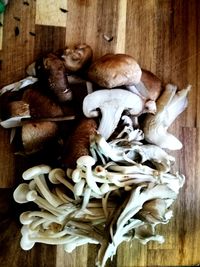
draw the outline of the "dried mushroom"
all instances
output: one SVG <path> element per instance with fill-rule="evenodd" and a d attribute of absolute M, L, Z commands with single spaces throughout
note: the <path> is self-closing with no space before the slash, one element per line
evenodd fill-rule
<path fill-rule="evenodd" d="M 68 72 L 76 72 L 81 70 L 87 67 L 91 61 L 92 60 L 93 52 L 90 46 L 86 44 L 80 44 L 73 47 L 67 47 L 64 51 L 62 56 L 61 56 L 64 61 L 64 64 Z"/>

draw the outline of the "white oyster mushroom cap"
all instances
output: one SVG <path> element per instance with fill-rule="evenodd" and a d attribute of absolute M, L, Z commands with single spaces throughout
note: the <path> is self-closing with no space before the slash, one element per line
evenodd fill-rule
<path fill-rule="evenodd" d="M 89 118 L 92 117 L 96 117 L 99 115 L 97 109 L 100 109 L 101 113 L 101 119 L 98 131 L 106 140 L 111 136 L 118 124 L 124 110 L 129 110 L 131 115 L 139 115 L 143 111 L 144 105 L 144 100 L 139 96 L 131 92 L 127 91 L 123 89 L 101 89 L 103 90 L 96 91 L 88 95 L 84 98 L 83 105 L 83 112 L 85 116 Z"/>

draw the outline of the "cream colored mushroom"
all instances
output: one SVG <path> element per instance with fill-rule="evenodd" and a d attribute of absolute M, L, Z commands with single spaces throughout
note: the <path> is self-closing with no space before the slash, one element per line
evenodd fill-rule
<path fill-rule="evenodd" d="M 100 109 L 101 113 L 101 119 L 98 131 L 105 139 L 108 139 L 114 131 L 118 124 L 124 110 L 129 110 L 130 114 L 135 116 L 139 115 L 142 111 L 144 107 L 144 103 L 142 99 L 137 95 L 122 89 L 115 89 L 107 90 L 105 89 L 103 90 L 96 91 L 88 95 L 84 98 L 83 105 L 83 112 L 85 116 L 89 118 L 92 117 L 97 117 L 99 114 L 97 109 Z"/>
<path fill-rule="evenodd" d="M 182 148 L 182 143 L 173 135 L 167 132 L 169 127 L 177 117 L 180 114 L 184 111 L 188 104 L 187 95 L 191 88 L 190 84 L 187 88 L 177 91 L 176 85 L 168 84 L 160 97 L 157 102 L 157 113 L 154 115 L 148 114 L 144 121 L 143 125 L 143 129 L 146 141 L 157 145 L 163 148 L 174 150 L 178 150 Z"/>

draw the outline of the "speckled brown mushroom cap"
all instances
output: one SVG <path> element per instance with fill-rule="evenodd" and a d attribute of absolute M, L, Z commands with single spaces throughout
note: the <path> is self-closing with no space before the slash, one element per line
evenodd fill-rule
<path fill-rule="evenodd" d="M 141 76 L 142 72 L 140 67 L 134 58 L 128 55 L 124 54 L 107 54 L 98 59 L 91 65 L 89 69 L 88 74 L 89 79 L 102 87 L 108 88 L 112 88 L 117 87 L 124 85 L 131 85 L 139 83 L 140 81 Z"/>

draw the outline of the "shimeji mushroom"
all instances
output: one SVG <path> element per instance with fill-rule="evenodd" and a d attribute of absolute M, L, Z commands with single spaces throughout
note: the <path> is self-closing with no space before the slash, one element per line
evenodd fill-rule
<path fill-rule="evenodd" d="M 18 195 L 22 194 L 22 192 L 26 191 L 23 198 L 26 202 L 31 201 L 35 202 L 39 207 L 43 208 L 53 214 L 57 216 L 58 216 L 62 214 L 68 215 L 66 214 L 69 213 L 75 210 L 76 210 L 76 206 L 70 204 L 73 200 L 70 198 L 59 198 L 60 194 L 57 194 L 50 191 L 43 175 L 48 174 L 51 170 L 51 168 L 47 165 L 39 165 L 28 169 L 22 175 L 25 180 L 32 180 L 27 185 L 25 189 L 25 183 L 24 186 L 19 185 L 17 189 L 15 190 L 14 194 L 14 198 L 17 198 L 16 201 L 18 202 L 22 200 L 18 199 Z M 50 177 L 52 178 L 53 174 L 57 173 L 58 175 L 59 170 L 55 168 L 55 171 L 52 170 Z M 54 178 L 54 183 L 55 181 L 55 176 Z M 61 176 L 60 179 L 62 180 Z M 71 186 L 70 187 L 72 190 Z"/>
<path fill-rule="evenodd" d="M 41 165 L 39 166 L 35 166 L 25 171 L 22 176 L 24 177 L 22 178 L 26 180 L 30 180 L 34 179 L 35 182 L 41 193 L 48 202 L 55 207 L 59 207 L 58 206 L 63 204 L 63 202 L 55 195 L 50 191 L 47 185 L 45 180 L 44 175 L 45 174 L 49 173 L 51 169 L 49 166 L 45 165 Z"/>
<path fill-rule="evenodd" d="M 24 225 L 28 225 L 33 222 L 35 218 L 43 218 L 49 221 L 60 223 L 61 221 L 61 219 L 57 216 L 53 215 L 50 213 L 46 211 L 25 211 L 27 212 L 23 212 L 20 216 L 20 222 Z M 63 219 L 63 216 L 62 217 Z"/>
<path fill-rule="evenodd" d="M 74 229 L 72 228 L 70 229 L 66 228 L 62 231 L 58 233 L 55 233 L 47 234 L 38 230 L 34 229 L 34 231 L 30 229 L 27 225 L 24 225 L 21 230 L 22 236 L 20 244 L 22 248 L 22 249 L 27 250 L 31 249 L 35 244 L 36 242 L 41 243 L 43 243 L 53 245 L 61 245 L 65 244 L 65 245 L 72 242 L 71 236 L 77 236 L 81 235 L 84 236 L 84 232 L 78 229 Z M 95 243 L 99 242 L 94 239 Z M 89 234 L 88 238 L 91 235 Z M 64 247 L 67 248 L 67 247 L 68 246 Z"/>
<path fill-rule="evenodd" d="M 122 89 L 113 89 L 109 90 L 105 89 L 103 90 L 96 91 L 88 95 L 84 98 L 83 105 L 83 111 L 85 116 L 89 118 L 92 117 L 97 117 L 100 113 L 96 110 L 100 108 L 101 114 L 101 119 L 98 131 L 106 140 L 111 136 L 118 124 L 124 110 L 128 110 L 132 116 L 136 116 L 140 114 L 144 108 L 145 104 L 141 97 L 137 95 Z"/>
<path fill-rule="evenodd" d="M 177 87 L 169 83 L 160 97 L 157 102 L 157 113 L 154 115 L 148 114 L 143 124 L 143 129 L 146 141 L 157 145 L 163 148 L 173 150 L 177 150 L 182 148 L 182 143 L 173 135 L 167 132 L 167 130 L 179 114 L 183 112 L 187 106 L 188 101 L 187 100 L 187 95 L 191 88 L 190 84 L 186 89 L 184 89 L 177 91 Z"/>
<path fill-rule="evenodd" d="M 93 180 L 92 167 L 95 163 L 95 159 L 90 156 L 81 156 L 77 161 L 77 167 L 79 168 L 83 168 L 84 172 L 85 170 L 85 175 L 86 181 L 88 185 L 96 194 L 101 195 L 102 195 L 102 193 L 100 189 L 97 185 L 94 179 Z"/>
<path fill-rule="evenodd" d="M 35 190 L 30 190 L 29 185 L 24 183 L 22 183 L 16 188 L 13 194 L 14 200 L 18 203 L 27 203 L 30 201 L 31 201 L 38 205 L 39 207 L 44 209 L 57 216 L 61 215 L 59 214 L 62 214 L 45 199 L 38 195 L 37 191 Z"/>
<path fill-rule="evenodd" d="M 64 170 L 63 170 L 60 168 L 55 168 L 49 172 L 48 177 L 49 175 L 49 180 L 50 180 L 52 184 L 60 184 L 60 183 L 64 185 L 73 192 L 73 185 L 68 181 L 67 180 Z"/>

